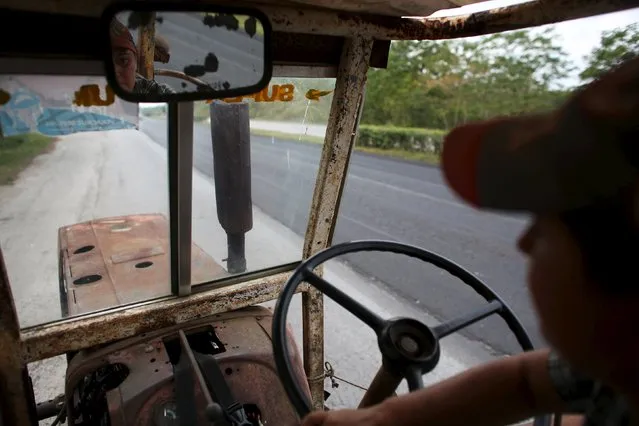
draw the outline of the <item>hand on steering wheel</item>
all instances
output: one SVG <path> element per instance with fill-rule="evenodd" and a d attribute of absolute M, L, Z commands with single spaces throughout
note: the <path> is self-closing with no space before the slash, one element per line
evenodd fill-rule
<path fill-rule="evenodd" d="M 465 269 L 445 258 L 417 247 L 396 242 L 371 240 L 338 244 L 327 249 L 306 260 L 295 270 L 281 292 L 274 311 L 272 337 L 275 362 L 283 385 L 294 407 L 302 418 L 311 412 L 311 406 L 294 377 L 286 337 L 286 317 L 292 297 L 301 282 L 306 281 L 354 315 L 375 331 L 382 356 L 382 365 L 360 403 L 359 408 L 372 406 L 391 396 L 404 377 L 411 392 L 423 388 L 422 376 L 435 368 L 440 358 L 439 340 L 453 333 L 493 314 L 498 314 L 503 318 L 524 350 L 532 350 L 533 346 L 527 333 L 512 311 L 495 292 Z M 417 258 L 445 270 L 468 285 L 487 301 L 486 305 L 471 313 L 430 328 L 414 318 L 382 318 L 313 272 L 317 266 L 337 256 L 362 251 L 391 252 Z M 550 416 L 535 417 L 535 426 L 550 425 Z"/>

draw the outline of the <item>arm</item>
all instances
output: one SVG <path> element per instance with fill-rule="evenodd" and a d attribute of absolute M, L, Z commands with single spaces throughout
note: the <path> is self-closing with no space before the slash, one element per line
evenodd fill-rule
<path fill-rule="evenodd" d="M 401 397 L 389 399 L 379 405 L 379 410 L 384 413 L 385 424 L 400 424 L 404 426 L 419 425 L 454 425 L 468 423 L 471 419 L 474 426 L 504 424 L 512 424 L 539 414 L 565 411 L 566 406 L 556 391 L 548 369 L 548 350 L 539 350 L 502 359 L 478 366 L 430 387 Z"/>
<path fill-rule="evenodd" d="M 561 422 L 561 426 L 583 426 L 584 424 L 585 417 L 582 415 L 562 415 Z M 533 426 L 533 422 L 531 421 L 520 426 Z"/>
<path fill-rule="evenodd" d="M 304 419 L 303 426 L 357 426 L 361 425 L 374 426 L 399 425 L 405 426 L 430 425 L 428 426 L 471 424 L 475 426 L 512 424 L 540 414 L 566 411 L 569 407 L 557 390 L 557 385 L 564 386 L 555 374 L 556 368 L 549 369 L 549 350 L 540 350 L 520 354 L 481 365 L 434 385 L 416 392 L 388 399 L 377 406 L 359 410 L 347 410 L 313 413 Z"/>

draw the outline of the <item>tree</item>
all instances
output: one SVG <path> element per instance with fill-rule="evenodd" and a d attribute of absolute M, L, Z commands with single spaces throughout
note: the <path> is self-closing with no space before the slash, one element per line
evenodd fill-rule
<path fill-rule="evenodd" d="M 508 115 L 539 111 L 554 107 L 567 93 L 560 83 L 573 69 L 569 63 L 567 53 L 555 42 L 556 38 L 552 31 L 527 30 L 490 35 L 469 40 L 409 42 L 397 42 L 392 45 L 388 70 L 370 70 L 366 102 L 361 122 L 372 124 L 392 124 L 400 126 L 442 128 L 446 129 L 467 121 L 501 115 Z"/>
<path fill-rule="evenodd" d="M 609 70 L 617 66 L 623 62 L 639 55 L 639 23 L 634 23 L 622 28 L 603 32 L 599 46 L 593 49 L 591 53 L 584 57 L 587 64 L 586 68 L 579 74 L 584 84 L 597 78 Z"/>
<path fill-rule="evenodd" d="M 365 103 L 362 118 L 362 123 L 379 124 L 392 124 L 398 126 L 416 126 L 431 127 L 437 124 L 437 113 L 429 99 L 429 92 L 424 86 L 424 81 L 443 77 L 449 73 L 450 64 L 454 62 L 456 58 L 446 42 L 436 42 L 398 41 L 392 43 L 389 58 L 389 64 L 387 69 L 369 69 Z"/>
<path fill-rule="evenodd" d="M 369 69 L 361 124 L 369 124 L 438 129 L 447 129 L 465 122 L 500 115 L 509 115 L 535 112 L 552 108 L 566 96 L 567 90 L 560 83 L 573 71 L 567 55 L 551 30 L 543 31 L 533 30 L 515 31 L 461 40 L 423 41 L 396 41 L 391 44 L 388 69 Z M 272 84 L 291 84 L 295 86 L 295 98 L 294 102 L 253 103 L 250 112 L 252 118 L 326 124 L 332 95 L 309 102 L 303 97 L 308 89 L 330 90 L 334 88 L 334 79 L 287 79 L 273 79 Z"/>

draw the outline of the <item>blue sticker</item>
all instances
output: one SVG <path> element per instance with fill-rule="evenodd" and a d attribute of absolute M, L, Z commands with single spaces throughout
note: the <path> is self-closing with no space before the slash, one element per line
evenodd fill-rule
<path fill-rule="evenodd" d="M 4 136 L 10 136 L 18 134 L 22 134 L 31 132 L 32 130 L 25 122 L 18 117 L 5 111 L 0 111 L 0 124 L 2 128 Z"/>
<path fill-rule="evenodd" d="M 19 89 L 10 95 L 12 96 L 9 101 L 5 106 L 5 108 L 14 109 L 27 109 L 37 107 L 39 107 L 41 103 L 40 98 L 35 94 L 25 89 Z"/>
<path fill-rule="evenodd" d="M 122 119 L 106 115 L 89 112 L 77 112 L 72 110 L 61 108 L 46 108 L 38 120 L 37 131 L 45 135 L 54 136 L 66 135 L 79 132 L 98 131 L 103 131 L 121 129 L 130 129 L 135 128 L 135 125 Z"/>
<path fill-rule="evenodd" d="M 42 108 L 42 103 L 40 97 L 27 89 L 20 88 L 12 93 L 9 102 L 0 108 L 0 123 L 5 136 L 17 135 L 36 131 L 49 136 L 59 136 L 88 131 L 104 131 L 120 129 L 131 129 L 136 128 L 135 124 L 120 118 L 108 115 L 91 112 L 76 111 L 70 108 Z"/>

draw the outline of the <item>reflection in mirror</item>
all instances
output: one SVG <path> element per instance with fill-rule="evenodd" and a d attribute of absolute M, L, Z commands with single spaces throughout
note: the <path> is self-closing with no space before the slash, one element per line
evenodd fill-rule
<path fill-rule="evenodd" d="M 111 22 L 110 34 L 112 57 L 117 83 L 123 90 L 137 94 L 159 95 L 225 91 L 258 85 L 265 75 L 265 56 L 264 27 L 256 16 L 223 14 L 207 12 L 153 12 L 127 11 L 116 14 Z"/>

